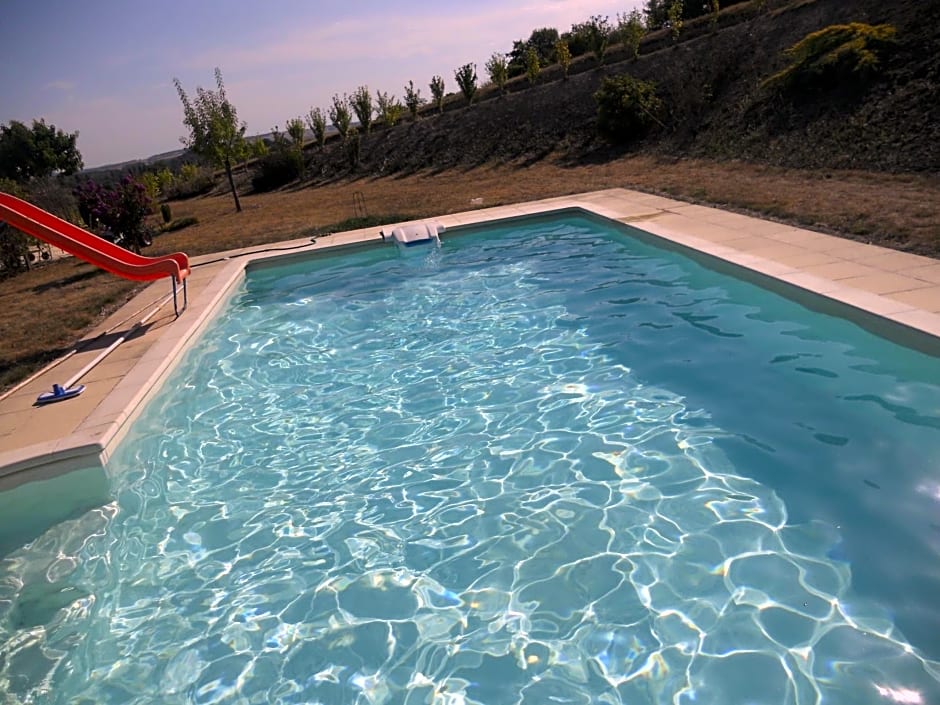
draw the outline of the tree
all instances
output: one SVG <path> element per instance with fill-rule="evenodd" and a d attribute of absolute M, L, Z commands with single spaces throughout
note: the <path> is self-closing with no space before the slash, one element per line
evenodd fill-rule
<path fill-rule="evenodd" d="M 590 50 L 587 23 L 580 23 L 578 24 L 573 24 L 570 31 L 563 33 L 561 37 L 568 45 L 570 53 L 574 57 L 582 56 Z"/>
<path fill-rule="evenodd" d="M 332 124 L 337 130 L 342 140 L 345 142 L 348 136 L 351 124 L 351 115 L 349 107 L 349 98 L 344 94 L 341 99 L 338 94 L 334 94 L 331 107 L 329 109 L 329 117 Z"/>
<path fill-rule="evenodd" d="M 373 104 L 371 95 L 367 86 L 360 86 L 353 94 L 350 99 L 350 104 L 354 111 L 358 119 L 363 131 L 367 134 L 371 133 L 371 128 L 373 112 Z"/>
<path fill-rule="evenodd" d="M 586 24 L 587 33 L 590 49 L 594 55 L 598 65 L 603 65 L 613 28 L 607 16 L 594 15 Z"/>
<path fill-rule="evenodd" d="M 648 0 L 643 11 L 646 17 L 646 26 L 649 31 L 655 31 L 663 27 L 667 22 L 667 6 L 668 0 Z"/>
<path fill-rule="evenodd" d="M 189 137 L 180 139 L 193 153 L 207 160 L 219 168 L 224 168 L 231 190 L 237 213 L 242 211 L 232 172 L 232 165 L 244 159 L 247 152 L 245 136 L 246 124 L 238 120 L 236 109 L 227 98 L 220 68 L 215 68 L 216 90 L 212 91 L 198 87 L 195 100 L 191 101 L 177 78 L 173 80 L 183 106 L 184 114 L 183 124 L 191 131 Z"/>
<path fill-rule="evenodd" d="M 712 15 L 712 24 L 722 8 L 754 1 L 759 11 L 764 5 L 766 0 L 695 0 L 683 3 L 679 16 L 680 21 L 688 21 L 708 14 Z M 646 17 L 646 24 L 649 31 L 653 31 L 663 28 L 671 28 L 669 14 L 672 0 L 647 0 L 643 12 Z"/>
<path fill-rule="evenodd" d="M 641 41 L 646 32 L 642 16 L 639 10 L 634 9 L 628 14 L 618 15 L 618 31 L 622 44 L 631 58 L 635 60 L 638 58 Z"/>
<path fill-rule="evenodd" d="M 509 67 L 509 76 L 513 77 L 526 73 L 527 61 L 527 56 L 529 49 L 534 49 L 538 57 L 540 66 L 548 66 L 556 60 L 555 46 L 560 38 L 558 30 L 554 28 L 544 27 L 532 31 L 528 39 L 524 41 L 520 40 L 514 42 L 512 50 L 508 57 Z"/>
<path fill-rule="evenodd" d="M 528 48 L 533 48 L 536 52 L 541 66 L 548 66 L 556 60 L 555 49 L 556 42 L 561 38 L 557 29 L 545 27 L 534 30 L 526 43 Z"/>
<path fill-rule="evenodd" d="M 508 79 L 508 61 L 506 55 L 498 52 L 492 54 L 485 67 L 491 81 L 500 91 L 503 95 L 506 90 L 506 86 Z"/>
<path fill-rule="evenodd" d="M 412 79 L 410 80 L 408 85 L 404 87 L 405 93 L 405 103 L 411 115 L 413 121 L 416 121 L 418 117 L 418 111 L 423 102 L 420 93 L 420 89 L 415 89 Z"/>
<path fill-rule="evenodd" d="M 438 75 L 434 75 L 430 82 L 430 89 L 439 113 L 443 113 L 443 104 L 445 92 L 445 85 L 442 77 Z"/>
<path fill-rule="evenodd" d="M 567 41 L 563 39 L 559 39 L 556 43 L 555 49 L 559 64 L 563 71 L 564 80 L 568 80 L 569 71 L 571 63 L 572 57 Z"/>
<path fill-rule="evenodd" d="M 541 69 L 538 53 L 535 48 L 530 46 L 526 54 L 526 74 L 530 85 L 534 85 L 537 81 L 539 77 Z"/>
<path fill-rule="evenodd" d="M 477 83 L 476 65 L 468 63 L 455 70 L 455 79 L 462 93 L 467 100 L 469 106 L 471 104 L 476 93 Z"/>
<path fill-rule="evenodd" d="M 683 0 L 671 0 L 667 9 L 667 19 L 670 29 L 672 40 L 677 41 L 683 27 L 684 8 L 684 4 Z"/>
<path fill-rule="evenodd" d="M 293 149 L 291 157 L 294 166 L 299 171 L 298 178 L 303 176 L 305 171 L 303 155 L 303 149 L 305 134 L 305 129 L 303 119 L 299 117 L 287 120 L 285 125 L 287 133 L 291 139 Z"/>
<path fill-rule="evenodd" d="M 308 113 L 306 117 L 307 123 L 314 135 L 314 139 L 317 145 L 322 149 L 325 145 L 326 133 L 326 116 L 320 108 L 312 108 Z"/>
<path fill-rule="evenodd" d="M 67 175 L 74 174 L 83 167 L 82 157 L 76 146 L 78 131 L 68 134 L 41 119 L 33 121 L 31 129 L 20 121 L 12 121 L 7 125 L 0 125 L 0 178 L 7 178 L 24 185 L 32 179 L 45 177 L 57 172 Z"/>
<path fill-rule="evenodd" d="M 298 150 L 302 150 L 304 142 L 305 133 L 305 129 L 303 120 L 300 117 L 287 120 L 285 125 L 286 131 L 295 146 Z"/>
<path fill-rule="evenodd" d="M 400 119 L 404 108 L 394 95 L 390 96 L 387 92 L 376 91 L 376 110 L 378 115 L 384 124 L 389 127 L 394 126 Z"/>

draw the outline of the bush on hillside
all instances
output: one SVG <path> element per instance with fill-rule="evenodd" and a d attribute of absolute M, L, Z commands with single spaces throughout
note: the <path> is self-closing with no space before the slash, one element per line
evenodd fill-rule
<path fill-rule="evenodd" d="M 864 85 L 881 67 L 881 59 L 895 43 L 896 30 L 892 25 L 884 24 L 874 26 L 862 23 L 852 23 L 841 25 L 833 25 L 809 34 L 784 52 L 791 62 L 785 69 L 765 80 L 763 86 L 768 89 L 795 92 L 824 90 L 837 86 L 857 88 Z"/>
<path fill-rule="evenodd" d="M 616 76 L 605 78 L 600 89 L 593 95 L 597 105 L 597 130 L 602 137 L 614 143 L 627 143 L 640 138 L 645 135 L 653 124 L 659 122 L 656 116 L 662 108 L 662 103 L 656 94 L 656 83 L 636 79 L 628 74 Z"/>
<path fill-rule="evenodd" d="M 304 161 L 303 156 L 298 150 L 285 147 L 271 149 L 268 154 L 257 160 L 254 173 L 251 180 L 253 188 L 256 192 L 270 191 L 299 179 L 304 174 Z"/>
<path fill-rule="evenodd" d="M 162 192 L 164 197 L 169 200 L 190 198 L 207 193 L 215 186 L 216 182 L 212 169 L 185 163 L 181 168 L 179 174 L 175 175 L 170 183 L 163 187 Z"/>

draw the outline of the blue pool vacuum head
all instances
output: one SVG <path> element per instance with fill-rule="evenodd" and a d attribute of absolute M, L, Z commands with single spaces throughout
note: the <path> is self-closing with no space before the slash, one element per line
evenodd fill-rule
<path fill-rule="evenodd" d="M 52 392 L 46 392 L 39 395 L 35 403 L 40 405 L 60 401 L 77 396 L 84 391 L 86 385 L 79 385 L 69 388 L 64 388 L 54 383 Z"/>

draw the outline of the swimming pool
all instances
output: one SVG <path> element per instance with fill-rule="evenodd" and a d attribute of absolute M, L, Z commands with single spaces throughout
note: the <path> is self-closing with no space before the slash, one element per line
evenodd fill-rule
<path fill-rule="evenodd" d="M 25 702 L 520 702 L 838 703 L 933 702 L 940 696 L 937 588 L 940 395 L 937 360 L 872 336 L 852 323 L 819 313 L 585 218 L 529 221 L 454 239 L 427 257 L 400 259 L 391 248 L 255 271 L 111 458 L 114 502 L 56 527 L 0 563 L 0 689 Z"/>

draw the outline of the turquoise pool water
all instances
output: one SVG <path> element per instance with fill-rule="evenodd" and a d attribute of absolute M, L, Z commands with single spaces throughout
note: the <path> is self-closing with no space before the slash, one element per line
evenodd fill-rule
<path fill-rule="evenodd" d="M 113 502 L 57 525 L 0 561 L 0 703 L 523 703 L 840 704 L 940 702 L 940 396 L 938 360 L 872 336 L 851 323 L 819 313 L 587 219 L 531 221 L 450 240 L 429 255 L 400 259 L 392 247 L 255 272 L 146 410 L 110 463 Z"/>

